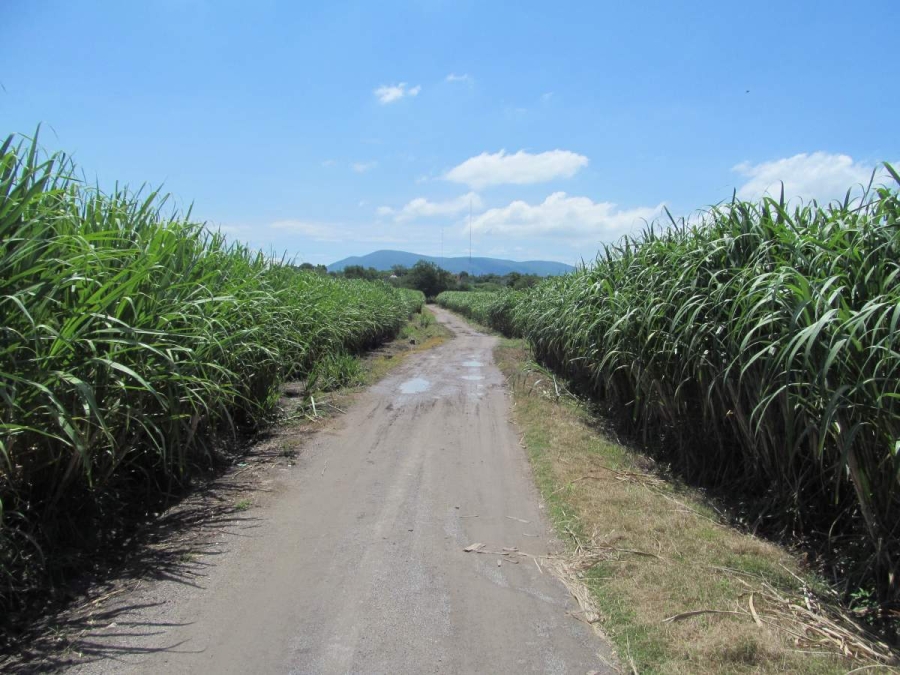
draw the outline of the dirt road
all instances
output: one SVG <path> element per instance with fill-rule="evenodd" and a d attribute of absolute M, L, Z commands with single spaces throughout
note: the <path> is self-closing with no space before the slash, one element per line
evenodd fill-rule
<path fill-rule="evenodd" d="M 318 433 L 303 449 L 295 467 L 278 481 L 276 494 L 253 511 L 255 526 L 228 536 L 196 585 L 167 581 L 151 582 L 118 602 L 130 608 L 91 638 L 116 655 L 72 668 L 87 673 L 569 673 L 610 672 L 608 647 L 582 622 L 570 615 L 579 609 L 562 584 L 528 557 L 463 552 L 465 546 L 478 542 L 499 553 L 505 547 L 541 555 L 557 549 L 533 484 L 528 462 L 511 425 L 503 378 L 491 360 L 495 338 L 477 333 L 455 316 L 436 308 L 436 314 L 457 336 L 434 350 L 414 354 L 391 375 L 362 395 L 330 430 Z"/>

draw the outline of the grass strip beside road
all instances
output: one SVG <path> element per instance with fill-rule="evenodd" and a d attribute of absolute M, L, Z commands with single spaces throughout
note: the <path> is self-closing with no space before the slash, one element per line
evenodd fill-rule
<path fill-rule="evenodd" d="M 362 357 L 362 384 L 371 385 L 383 378 L 392 370 L 401 364 L 409 354 L 433 349 L 454 336 L 450 329 L 437 321 L 434 314 L 426 307 L 422 307 L 420 312 L 413 315 L 394 340 L 386 344 L 383 348 Z"/>
<path fill-rule="evenodd" d="M 495 352 L 495 359 L 507 378 L 513 402 L 512 412 L 533 466 L 535 477 L 559 536 L 571 543 L 572 552 L 602 552 L 602 561 L 581 575 L 602 613 L 602 627 L 617 648 L 622 661 L 641 673 L 842 673 L 883 660 L 866 652 L 867 647 L 884 657 L 886 649 L 869 640 L 852 638 L 856 631 L 837 609 L 820 599 L 829 597 L 828 588 L 803 571 L 798 559 L 783 548 L 728 526 L 700 492 L 662 478 L 643 455 L 613 441 L 583 403 L 566 393 L 565 386 L 531 360 L 522 340 L 502 340 Z M 878 666 L 865 672 L 898 672 Z"/>

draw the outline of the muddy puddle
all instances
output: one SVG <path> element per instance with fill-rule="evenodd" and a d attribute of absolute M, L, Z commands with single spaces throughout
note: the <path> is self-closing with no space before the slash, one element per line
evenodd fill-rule
<path fill-rule="evenodd" d="M 404 394 L 412 394 L 425 392 L 431 387 L 431 383 L 429 380 L 422 378 L 414 378 L 403 382 L 400 386 L 400 391 Z"/>

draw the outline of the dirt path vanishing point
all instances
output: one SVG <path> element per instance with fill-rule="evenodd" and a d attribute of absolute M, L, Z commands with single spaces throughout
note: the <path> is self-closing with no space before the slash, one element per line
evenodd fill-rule
<path fill-rule="evenodd" d="M 207 559 L 196 585 L 164 580 L 149 582 L 116 601 L 121 609 L 114 622 L 85 637 L 107 657 L 73 666 L 69 672 L 102 673 L 566 673 L 613 672 L 609 647 L 575 616 L 580 609 L 560 582 L 529 557 L 463 552 L 476 541 L 492 552 L 514 547 L 539 556 L 558 549 L 538 500 L 525 453 L 509 420 L 509 403 L 502 376 L 491 360 L 495 338 L 480 334 L 453 315 L 436 307 L 435 313 L 457 336 L 433 350 L 418 353 L 361 396 L 331 428 L 317 433 L 302 449 L 297 466 L 276 482 L 274 495 L 252 511 L 254 525 L 221 538 L 218 555 Z"/>

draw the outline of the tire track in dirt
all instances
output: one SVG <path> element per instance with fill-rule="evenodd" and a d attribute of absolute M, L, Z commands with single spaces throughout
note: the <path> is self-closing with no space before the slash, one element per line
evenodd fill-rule
<path fill-rule="evenodd" d="M 481 334 L 450 313 L 436 307 L 435 313 L 457 336 L 435 349 L 415 354 L 356 401 L 332 430 L 316 434 L 303 446 L 296 468 L 280 479 L 274 497 L 254 511 L 254 529 L 227 537 L 223 549 L 194 587 L 168 580 L 150 583 L 116 600 L 122 608 L 115 623 L 87 636 L 115 656 L 73 666 L 71 672 L 96 673 L 471 673 L 565 673 L 612 672 L 609 647 L 575 616 L 580 610 L 561 582 L 525 559 L 464 553 L 465 546 L 478 541 L 497 551 L 507 546 L 541 556 L 558 550 L 531 478 L 530 467 L 509 420 L 509 404 L 503 378 L 491 360 L 495 339 Z"/>

